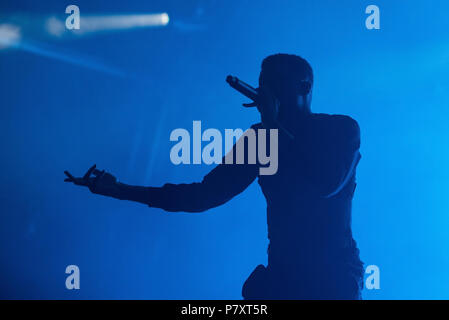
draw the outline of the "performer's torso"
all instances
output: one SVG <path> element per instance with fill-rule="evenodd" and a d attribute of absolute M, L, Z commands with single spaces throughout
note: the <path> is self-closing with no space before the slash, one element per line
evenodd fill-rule
<path fill-rule="evenodd" d="M 269 265 L 281 265 L 285 264 L 293 268 L 307 268 L 307 265 L 327 264 L 331 261 L 358 260 L 358 251 L 352 238 L 351 223 L 351 207 L 354 190 L 356 185 L 354 172 L 344 186 L 335 196 L 325 197 L 312 188 L 305 176 L 303 164 L 297 146 L 284 135 L 280 134 L 278 144 L 278 172 L 274 175 L 259 175 L 259 183 L 267 202 L 267 212 L 268 234 L 270 240 L 269 255 Z M 322 161 L 334 161 L 326 158 L 326 149 L 321 143 L 329 143 L 332 139 L 325 127 L 321 126 L 327 122 L 321 120 L 321 116 L 313 118 L 306 124 L 307 128 L 309 141 L 304 141 L 309 149 L 318 148 L 312 152 L 322 158 L 317 163 L 318 167 Z"/>

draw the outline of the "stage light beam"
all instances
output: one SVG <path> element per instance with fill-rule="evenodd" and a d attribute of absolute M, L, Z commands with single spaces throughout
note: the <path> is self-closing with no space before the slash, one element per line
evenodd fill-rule
<path fill-rule="evenodd" d="M 156 27 L 162 27 L 167 25 L 170 20 L 167 13 L 160 13 L 156 14 L 145 14 L 123 15 L 81 15 L 80 20 L 80 29 L 75 30 L 67 30 L 63 21 L 62 21 L 56 17 L 49 17 L 45 23 L 47 32 L 51 35 L 59 37 L 70 32 L 70 34 L 80 35 L 79 36 L 102 32 L 115 31 L 120 31 L 139 28 Z"/>
<path fill-rule="evenodd" d="M 1 24 L 0 27 L 0 50 L 8 48 L 17 46 L 20 42 L 21 36 L 20 28 L 14 25 L 8 24 Z"/>

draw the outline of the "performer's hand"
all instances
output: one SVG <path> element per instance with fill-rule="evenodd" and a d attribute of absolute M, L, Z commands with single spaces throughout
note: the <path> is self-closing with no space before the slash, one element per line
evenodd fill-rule
<path fill-rule="evenodd" d="M 265 86 L 262 86 L 257 89 L 258 93 L 258 99 L 255 105 L 257 105 L 257 108 L 261 115 L 261 119 L 263 124 L 266 128 L 276 128 L 277 121 L 279 110 L 279 102 L 269 88 Z"/>
<path fill-rule="evenodd" d="M 107 173 L 103 170 L 101 171 L 96 169 L 96 165 L 93 165 L 86 173 L 83 177 L 77 178 L 72 175 L 67 171 L 64 171 L 67 177 L 64 181 L 67 182 L 71 182 L 77 185 L 83 186 L 87 186 L 92 193 L 99 194 L 107 196 L 116 197 L 118 196 L 119 190 L 116 178 L 112 174 Z"/>

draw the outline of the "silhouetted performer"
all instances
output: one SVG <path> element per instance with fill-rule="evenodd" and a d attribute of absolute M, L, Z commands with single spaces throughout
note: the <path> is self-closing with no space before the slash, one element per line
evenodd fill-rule
<path fill-rule="evenodd" d="M 351 204 L 356 185 L 355 170 L 359 160 L 360 131 L 357 122 L 348 116 L 312 113 L 310 108 L 312 95 L 313 73 L 307 61 L 295 55 L 277 54 L 264 59 L 259 79 L 257 107 L 261 114 L 262 122 L 251 127 L 256 130 L 262 128 L 276 128 L 276 123 L 281 123 L 284 130 L 279 130 L 278 172 L 274 175 L 259 175 L 259 164 L 218 164 L 200 183 L 182 184 L 166 184 L 161 187 L 147 187 L 131 186 L 118 182 L 114 176 L 91 167 L 83 178 L 76 178 L 66 172 L 69 178 L 65 181 L 88 187 L 94 193 L 139 202 L 168 211 L 200 212 L 222 205 L 244 190 L 257 178 L 267 202 L 267 216 L 269 244 L 267 266 L 259 265 L 246 280 L 241 293 L 245 299 L 360 299 L 363 275 L 363 264 L 359 258 L 359 252 L 351 232 Z"/>

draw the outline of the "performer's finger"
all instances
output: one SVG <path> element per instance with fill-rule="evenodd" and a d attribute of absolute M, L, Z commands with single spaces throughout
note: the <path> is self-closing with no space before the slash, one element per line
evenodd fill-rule
<path fill-rule="evenodd" d="M 75 180 L 75 177 L 71 175 L 68 171 L 64 171 L 64 172 L 69 179 L 74 180 Z"/>
<path fill-rule="evenodd" d="M 95 169 L 96 168 L 96 164 L 94 164 L 86 173 L 83 177 L 84 180 L 87 180 Z"/>
<path fill-rule="evenodd" d="M 258 106 L 257 105 L 257 103 L 256 102 L 252 102 L 250 103 L 246 103 L 242 104 L 243 106 L 247 108 L 252 107 Z"/>

